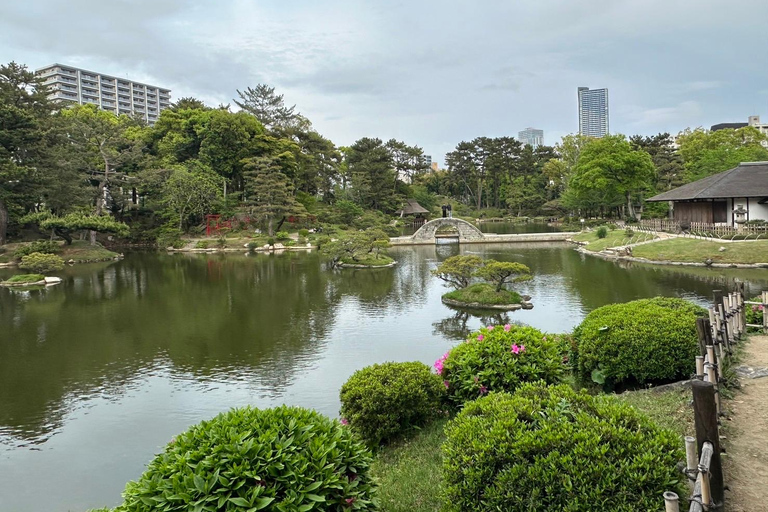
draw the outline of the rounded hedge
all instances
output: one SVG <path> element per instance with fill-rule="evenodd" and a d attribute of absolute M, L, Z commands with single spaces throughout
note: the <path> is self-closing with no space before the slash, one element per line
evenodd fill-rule
<path fill-rule="evenodd" d="M 369 366 L 355 372 L 342 387 L 340 393 L 342 418 L 371 446 L 376 446 L 389 441 L 411 429 L 422 426 L 441 415 L 445 397 L 445 386 L 442 379 L 433 373 L 428 366 L 420 362 L 389 362 Z"/>
<path fill-rule="evenodd" d="M 177 437 L 150 464 L 139 480 L 128 484 L 124 492 L 124 502 L 117 511 L 242 511 L 257 510 L 270 511 L 348 510 L 376 510 L 375 486 L 368 473 L 372 459 L 369 452 L 345 426 L 314 411 L 301 408 L 284 406 L 261 410 L 249 407 L 232 410 L 195 426 Z"/>
<path fill-rule="evenodd" d="M 64 261 L 61 257 L 54 254 L 42 253 L 38 252 L 34 252 L 22 257 L 19 266 L 22 269 L 28 270 L 35 273 L 43 274 L 61 270 L 64 268 Z"/>
<path fill-rule="evenodd" d="M 699 353 L 695 318 L 705 314 L 705 309 L 682 299 L 657 297 L 620 304 L 607 305 L 592 311 L 574 331 L 578 369 L 583 378 L 611 385 L 624 382 L 639 383 L 677 379 L 690 375 L 695 369 L 695 356 Z"/>
<path fill-rule="evenodd" d="M 675 464 L 684 458 L 679 437 L 676 433 L 660 428 L 629 406 L 610 396 L 590 396 L 584 390 L 579 394 L 566 385 L 550 387 L 539 383 L 522 385 L 514 394 L 494 393 L 470 403 L 446 427 L 446 440 L 443 446 L 443 471 L 447 511 L 547 511 L 590 512 L 596 510 L 631 512 L 661 509 L 664 491 L 676 491 L 681 496 L 687 493 Z"/>
<path fill-rule="evenodd" d="M 524 382 L 544 381 L 548 383 L 556 383 L 561 380 L 563 373 L 563 358 L 558 344 L 553 338 L 532 327 L 508 325 L 488 326 L 472 334 L 466 342 L 455 347 L 435 362 L 435 368 L 445 382 L 450 400 L 457 405 L 477 398 L 492 391 L 513 391 Z"/>

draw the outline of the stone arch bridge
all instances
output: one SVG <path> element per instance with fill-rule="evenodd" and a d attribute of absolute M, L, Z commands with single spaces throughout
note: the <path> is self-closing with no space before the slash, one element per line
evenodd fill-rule
<path fill-rule="evenodd" d="M 435 242 L 436 238 L 436 234 L 439 229 L 448 227 L 455 229 L 458 234 L 459 242 L 465 241 L 468 242 L 477 242 L 485 239 L 485 235 L 474 225 L 464 220 L 456 218 L 439 218 L 430 221 L 421 226 L 411 237 L 414 243 L 422 243 Z"/>

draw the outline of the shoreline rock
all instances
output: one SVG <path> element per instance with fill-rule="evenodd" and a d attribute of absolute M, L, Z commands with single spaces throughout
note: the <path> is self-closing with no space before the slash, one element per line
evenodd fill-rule
<path fill-rule="evenodd" d="M 446 298 L 442 296 L 441 300 L 443 304 L 454 307 L 474 309 L 490 309 L 508 311 L 513 311 L 522 309 L 527 310 L 533 309 L 533 305 L 530 301 L 529 303 L 530 297 L 519 304 L 484 304 L 476 302 L 471 302 L 469 303 Z"/>

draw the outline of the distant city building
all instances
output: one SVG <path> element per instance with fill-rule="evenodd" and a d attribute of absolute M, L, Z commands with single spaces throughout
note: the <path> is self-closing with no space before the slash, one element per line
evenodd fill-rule
<path fill-rule="evenodd" d="M 437 172 L 439 169 L 439 167 L 437 162 L 432 162 L 431 166 L 431 170 L 434 172 Z"/>
<path fill-rule="evenodd" d="M 422 155 L 423 160 L 427 168 L 431 168 L 432 166 L 432 159 L 431 155 Z"/>
<path fill-rule="evenodd" d="M 49 98 L 62 101 L 80 104 L 93 104 L 104 110 L 115 113 L 142 117 L 148 124 L 154 124 L 162 110 L 170 107 L 170 90 L 129 80 L 56 63 L 39 69 L 34 73 L 43 78 L 49 89 Z"/>
<path fill-rule="evenodd" d="M 721 123 L 711 126 L 710 131 L 716 131 L 726 129 L 737 129 L 742 128 L 748 126 L 748 123 L 742 123 Z"/>
<path fill-rule="evenodd" d="M 525 130 L 518 132 L 518 140 L 522 143 L 531 145 L 534 149 L 538 147 L 543 145 L 543 130 L 528 127 Z"/>
<path fill-rule="evenodd" d="M 578 87 L 578 94 L 579 122 L 579 134 L 595 137 L 603 137 L 609 133 L 609 119 L 608 88 L 596 89 L 590 89 L 587 87 Z"/>
<path fill-rule="evenodd" d="M 768 136 L 768 123 L 761 123 L 758 115 L 748 116 L 748 120 L 746 123 L 742 122 L 734 123 L 721 123 L 711 126 L 710 131 L 716 131 L 726 129 L 737 129 L 749 126 L 755 128 L 763 134 Z M 763 141 L 762 144 L 764 147 L 768 147 L 768 141 Z"/>
<path fill-rule="evenodd" d="M 768 123 L 760 123 L 760 117 L 756 115 L 752 116 L 749 116 L 748 121 L 748 125 L 757 129 L 763 134 L 768 136 Z"/>

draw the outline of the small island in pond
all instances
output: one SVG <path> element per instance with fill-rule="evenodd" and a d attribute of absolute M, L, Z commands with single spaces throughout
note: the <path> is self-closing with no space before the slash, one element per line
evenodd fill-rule
<path fill-rule="evenodd" d="M 328 258 L 332 268 L 384 268 L 394 266 L 397 262 L 386 254 L 386 249 L 389 245 L 389 237 L 383 230 L 373 229 L 345 234 L 320 246 L 321 253 Z"/>
<path fill-rule="evenodd" d="M 495 309 L 504 310 L 531 309 L 530 297 L 524 297 L 506 287 L 508 283 L 530 279 L 531 271 L 527 266 L 516 262 L 501 262 L 493 260 L 483 260 L 477 256 L 454 256 L 447 259 L 431 272 L 432 274 L 456 288 L 442 296 L 442 302 L 448 306 L 478 309 Z M 471 283 L 472 278 L 480 278 L 483 282 Z"/>

